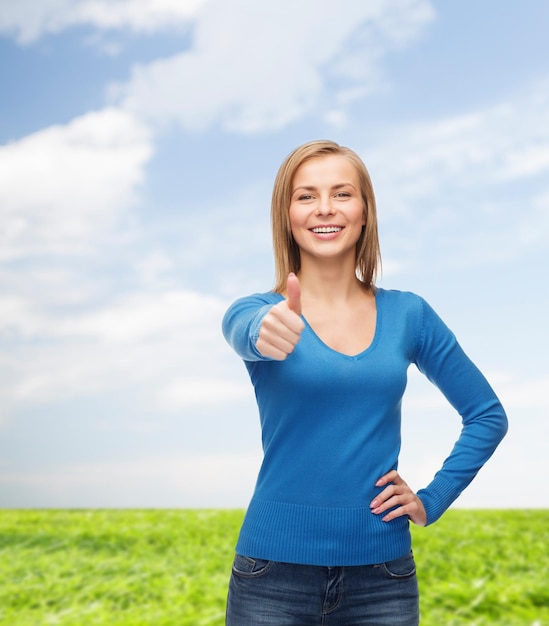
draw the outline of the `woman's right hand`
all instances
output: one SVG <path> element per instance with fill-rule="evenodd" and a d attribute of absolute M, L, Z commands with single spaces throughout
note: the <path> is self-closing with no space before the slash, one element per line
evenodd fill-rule
<path fill-rule="evenodd" d="M 284 360 L 292 352 L 299 341 L 302 332 L 305 326 L 301 316 L 301 290 L 298 277 L 291 272 L 287 278 L 286 299 L 275 305 L 271 309 L 265 316 L 261 325 L 256 347 L 262 356 L 278 360 Z"/>

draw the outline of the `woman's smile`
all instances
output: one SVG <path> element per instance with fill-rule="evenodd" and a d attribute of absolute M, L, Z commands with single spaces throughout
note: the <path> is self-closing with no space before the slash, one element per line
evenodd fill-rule
<path fill-rule="evenodd" d="M 330 225 L 320 225 L 310 228 L 309 230 L 316 235 L 321 239 L 333 239 L 343 231 L 344 227 L 340 226 Z"/>

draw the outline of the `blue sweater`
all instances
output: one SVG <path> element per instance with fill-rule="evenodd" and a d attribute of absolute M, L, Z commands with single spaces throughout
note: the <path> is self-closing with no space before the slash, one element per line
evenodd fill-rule
<path fill-rule="evenodd" d="M 475 476 L 506 433 L 507 419 L 501 404 L 483 375 L 462 350 L 455 337 L 425 300 L 413 293 L 376 289 L 377 318 L 374 339 L 368 348 L 356 356 L 347 356 L 326 346 L 307 323 L 296 348 L 284 362 L 262 357 L 255 346 L 264 314 L 283 297 L 273 291 L 236 300 L 224 315 L 223 330 L 226 339 L 244 361 L 254 387 L 261 421 L 264 457 L 253 496 L 242 527 L 236 550 L 243 555 L 275 561 L 328 566 L 361 565 L 383 562 L 404 556 L 411 548 L 409 521 L 405 515 L 386 523 L 370 511 L 369 504 L 382 489 L 374 486 L 377 479 L 398 465 L 400 446 L 401 402 L 407 381 L 407 369 L 412 362 L 438 387 L 461 416 L 463 428 L 453 450 L 429 485 L 417 493 L 425 506 L 428 524 L 437 520 Z"/>

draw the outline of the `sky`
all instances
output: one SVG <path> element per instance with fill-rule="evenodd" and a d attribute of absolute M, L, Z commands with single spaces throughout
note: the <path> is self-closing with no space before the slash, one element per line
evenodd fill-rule
<path fill-rule="evenodd" d="M 549 5 L 546 1 L 320 0 L 0 0 L 0 507 L 245 507 L 251 496 L 261 457 L 260 433 L 253 391 L 242 363 L 224 341 L 220 329 L 223 313 L 235 298 L 274 287 L 269 211 L 272 185 L 279 164 L 294 147 L 313 139 L 332 139 L 355 150 L 368 166 L 377 198 L 383 266 L 379 287 L 417 292 L 430 302 L 489 380 L 507 410 L 510 427 L 506 438 L 455 507 L 549 508 L 549 491 L 544 487 L 549 469 L 549 359 L 547 256 L 549 236 Z M 460 419 L 437 389 L 411 368 L 403 409 L 402 477 L 415 489 L 427 486 L 460 433 Z"/>

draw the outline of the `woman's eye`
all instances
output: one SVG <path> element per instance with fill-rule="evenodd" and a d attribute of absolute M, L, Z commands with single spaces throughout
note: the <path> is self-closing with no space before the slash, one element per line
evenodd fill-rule
<path fill-rule="evenodd" d="M 337 197 L 351 197 L 351 194 L 348 192 L 339 192 L 337 195 Z"/>
<path fill-rule="evenodd" d="M 312 198 L 312 195 L 308 194 L 303 194 L 298 197 L 299 202 L 300 201 L 304 201 L 309 200 Z"/>

